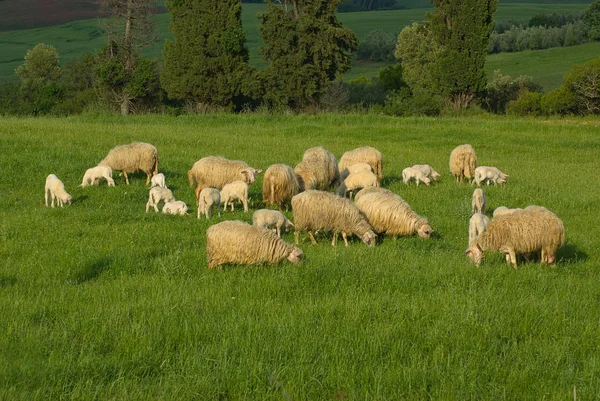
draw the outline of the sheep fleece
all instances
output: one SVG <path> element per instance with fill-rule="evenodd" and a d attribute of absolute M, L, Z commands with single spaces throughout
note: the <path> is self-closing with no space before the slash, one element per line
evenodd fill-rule
<path fill-rule="evenodd" d="M 135 142 L 130 144 L 116 146 L 109 151 L 107 155 L 99 164 L 109 166 L 114 170 L 118 170 L 126 172 L 134 172 L 141 171 L 147 174 L 149 179 L 153 175 L 158 173 L 158 153 L 156 147 L 148 143 L 139 142 Z"/>

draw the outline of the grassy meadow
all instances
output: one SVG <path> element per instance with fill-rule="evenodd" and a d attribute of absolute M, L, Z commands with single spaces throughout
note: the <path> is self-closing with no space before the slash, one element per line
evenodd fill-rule
<path fill-rule="evenodd" d="M 0 124 L 0 217 L 0 310 L 0 400 L 110 399 L 131 400 L 402 400 L 572 400 L 574 390 L 582 401 L 596 398 L 600 387 L 600 307 L 597 209 L 598 191 L 589 174 L 598 170 L 599 121 L 426 118 L 401 119 L 374 115 L 328 115 L 304 116 L 245 114 L 171 117 L 89 115 L 66 118 L 4 118 Z M 401 195 L 416 212 L 427 217 L 435 232 L 433 239 L 383 238 L 371 249 L 354 237 L 349 247 L 330 245 L 330 238 L 322 234 L 314 247 L 303 232 L 300 245 L 307 259 L 299 266 L 227 266 L 221 271 L 207 269 L 204 232 L 212 224 L 227 219 L 251 220 L 251 213 L 227 212 L 209 221 L 196 219 L 193 193 L 185 173 L 198 158 L 219 154 L 261 168 L 280 162 L 294 166 L 308 147 L 322 145 L 339 158 L 344 151 L 370 144 L 384 153 L 384 186 Z M 485 187 L 489 215 L 496 206 L 521 207 L 537 203 L 554 211 L 564 220 L 567 242 L 559 251 L 556 266 L 525 262 L 516 271 L 504 264 L 502 254 L 489 254 L 479 268 L 465 258 L 472 186 L 456 183 L 447 168 L 450 151 L 463 142 L 475 147 L 481 165 L 497 166 L 510 176 L 504 187 Z M 143 175 L 131 175 L 129 187 L 115 173 L 116 187 L 78 187 L 85 170 L 100 161 L 112 146 L 138 140 L 152 143 L 159 149 L 159 168 L 176 197 L 192 206 L 188 216 L 171 216 L 144 212 L 148 192 Z M 75 201 L 62 209 L 43 207 L 44 178 L 52 172 L 61 177 Z M 401 184 L 401 169 L 416 163 L 429 163 L 443 175 L 430 187 Z M 250 190 L 251 210 L 259 209 L 262 174 Z M 283 238 L 293 242 L 292 231 Z"/>
<path fill-rule="evenodd" d="M 39 43 L 49 44 L 57 47 L 62 63 L 85 52 L 96 53 L 104 44 L 106 39 L 98 19 L 71 22 L 63 25 L 41 28 L 0 32 L 0 81 L 8 79 L 17 79 L 15 69 L 22 64 L 25 53 Z M 378 29 L 385 31 L 399 33 L 404 26 L 423 19 L 427 12 L 431 12 L 432 8 L 413 8 L 404 10 L 346 13 L 337 13 L 340 21 L 355 32 L 360 39 L 365 39 L 370 31 Z M 556 4 L 547 0 L 547 4 L 499 3 L 495 18 L 499 20 L 513 19 L 525 20 L 537 14 L 555 12 L 564 14 L 582 12 L 588 8 L 590 4 Z M 578 52 L 575 47 L 554 50 L 553 56 L 546 60 L 545 69 L 539 69 L 539 64 L 535 63 L 525 65 L 533 76 L 544 82 L 547 76 L 551 76 L 547 89 L 552 89 L 561 83 L 562 75 L 568 71 L 573 64 L 564 60 L 571 60 L 571 52 Z M 257 68 L 263 68 L 266 64 L 260 53 L 259 21 L 256 15 L 266 9 L 265 4 L 243 4 L 242 23 L 247 36 L 247 43 L 250 53 L 250 63 Z M 170 14 L 158 14 L 156 18 L 160 39 L 143 51 L 146 56 L 158 59 L 162 57 L 162 51 L 165 39 L 172 38 L 169 30 Z M 380 67 L 386 64 L 376 63 L 354 63 L 352 70 L 345 74 L 344 79 L 352 79 L 361 75 L 376 76 Z M 519 59 L 521 52 L 516 56 L 507 56 L 506 65 L 512 72 L 513 58 Z M 587 57 L 584 61 L 592 59 L 596 53 L 585 53 Z M 418 1 L 414 3 L 407 3 L 408 7 L 418 5 Z M 504 70 L 503 65 L 499 67 Z"/>

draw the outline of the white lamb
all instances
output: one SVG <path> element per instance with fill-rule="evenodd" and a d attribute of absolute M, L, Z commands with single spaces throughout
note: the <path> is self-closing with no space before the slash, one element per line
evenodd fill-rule
<path fill-rule="evenodd" d="M 499 206 L 494 210 L 493 214 L 493 218 L 495 218 L 499 216 L 511 214 L 515 212 L 523 210 L 522 208 L 508 208 L 504 206 Z"/>
<path fill-rule="evenodd" d="M 223 210 L 226 211 L 227 205 L 229 202 L 231 206 L 231 211 L 234 211 L 234 205 L 233 201 L 238 200 L 242 203 L 244 208 L 244 212 L 248 212 L 248 185 L 245 181 L 237 180 L 230 183 L 224 185 L 220 193 L 220 202 L 224 205 Z"/>
<path fill-rule="evenodd" d="M 407 167 L 402 171 L 402 175 L 404 184 L 408 184 L 412 180 L 414 180 L 418 186 L 420 182 L 422 182 L 429 186 L 430 180 L 420 169 L 411 167 Z"/>
<path fill-rule="evenodd" d="M 427 164 L 416 164 L 411 167 L 414 168 L 419 169 L 425 176 L 436 181 L 440 176 L 440 174 L 429 165 Z"/>
<path fill-rule="evenodd" d="M 265 209 L 260 209 L 255 211 L 252 218 L 253 225 L 260 226 L 272 229 L 273 231 L 277 233 L 277 236 L 281 238 L 281 228 L 284 228 L 287 233 L 289 229 L 295 225 L 289 220 L 280 212 L 275 210 Z"/>
<path fill-rule="evenodd" d="M 339 180 L 341 184 L 349 175 L 363 171 L 368 171 L 373 172 L 370 164 L 363 162 L 359 162 L 354 164 L 353 164 L 344 168 L 344 170 L 340 172 Z"/>
<path fill-rule="evenodd" d="M 116 186 L 112 177 L 112 167 L 105 165 L 97 165 L 97 166 L 87 169 L 83 177 L 82 182 L 80 186 L 83 187 L 90 186 L 98 184 L 101 178 L 104 178 L 107 182 L 108 186 Z"/>
<path fill-rule="evenodd" d="M 66 203 L 70 205 L 72 201 L 72 196 L 65 191 L 64 184 L 55 174 L 50 174 L 47 178 L 45 184 L 45 205 L 48 206 L 49 197 L 51 200 L 51 207 L 54 207 L 54 201 L 56 198 L 57 206 L 62 207 Z"/>
<path fill-rule="evenodd" d="M 485 214 L 486 200 L 486 198 L 482 190 L 483 189 L 478 188 L 474 190 L 472 198 L 472 213 L 480 213 Z"/>
<path fill-rule="evenodd" d="M 175 199 L 171 191 L 168 188 L 154 187 L 149 190 L 149 199 L 146 205 L 146 212 L 149 212 L 150 207 L 154 207 L 155 211 L 159 212 L 158 205 L 161 201 L 164 203 L 175 201 Z"/>
<path fill-rule="evenodd" d="M 348 175 L 345 179 L 339 186 L 336 191 L 336 195 L 345 197 L 349 191 L 352 198 L 352 194 L 356 189 L 361 188 L 374 187 L 378 186 L 377 180 L 377 176 L 369 170 L 364 170 Z"/>
<path fill-rule="evenodd" d="M 164 188 L 166 188 L 165 179 L 165 177 L 163 173 L 159 173 L 152 176 L 151 181 L 151 187 L 155 187 L 156 186 Z"/>
<path fill-rule="evenodd" d="M 165 203 L 162 209 L 162 213 L 167 214 L 179 215 L 183 215 L 187 214 L 188 208 L 184 201 L 171 201 Z"/>
<path fill-rule="evenodd" d="M 508 176 L 495 167 L 484 166 L 480 166 L 475 169 L 474 175 L 473 182 L 479 186 L 482 182 L 486 181 L 489 186 L 491 181 L 496 185 L 500 185 L 505 182 Z"/>
<path fill-rule="evenodd" d="M 485 231 L 490 221 L 488 217 L 481 213 L 476 213 L 470 218 L 469 227 L 469 246 L 473 244 L 477 239 L 481 233 Z"/>
<path fill-rule="evenodd" d="M 220 216 L 220 207 L 221 199 L 219 190 L 215 188 L 208 187 L 201 190 L 197 203 L 198 205 L 197 216 L 198 220 L 203 213 L 207 219 L 211 218 L 212 216 L 213 209 L 216 208 L 219 216 Z"/>

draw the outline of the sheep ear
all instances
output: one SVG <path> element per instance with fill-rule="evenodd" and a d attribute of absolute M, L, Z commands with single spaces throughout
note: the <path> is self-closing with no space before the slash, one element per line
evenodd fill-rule
<path fill-rule="evenodd" d="M 260 169 L 255 169 L 255 173 L 258 174 L 259 174 L 264 170 Z"/>
<path fill-rule="evenodd" d="M 464 253 L 466 255 L 468 255 L 472 252 L 470 248 L 469 248 L 465 250 Z"/>

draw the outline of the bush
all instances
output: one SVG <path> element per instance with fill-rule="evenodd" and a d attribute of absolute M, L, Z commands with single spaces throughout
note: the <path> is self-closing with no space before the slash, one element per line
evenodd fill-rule
<path fill-rule="evenodd" d="M 349 98 L 348 103 L 352 105 L 360 105 L 364 107 L 369 107 L 375 104 L 383 105 L 388 93 L 383 84 L 376 79 L 369 80 L 367 77 L 360 77 L 344 85 L 348 91 Z"/>
<path fill-rule="evenodd" d="M 582 65 L 576 65 L 564 78 L 564 85 L 568 90 L 574 94 L 577 112 L 584 114 L 596 114 L 600 112 L 600 58 L 596 58 Z"/>
<path fill-rule="evenodd" d="M 397 64 L 380 69 L 378 75 L 377 80 L 382 83 L 385 89 L 391 91 L 395 91 L 399 90 L 408 86 L 403 78 L 403 69 L 401 64 L 397 62 Z"/>
<path fill-rule="evenodd" d="M 382 110 L 384 114 L 396 116 L 435 116 L 439 115 L 444 105 L 443 99 L 439 96 L 423 93 L 412 94 L 409 88 L 406 87 L 387 96 Z"/>
<path fill-rule="evenodd" d="M 335 81 L 323 94 L 320 99 L 320 104 L 322 108 L 328 111 L 340 111 L 344 110 L 347 106 L 350 98 L 349 91 L 346 85 L 341 81 Z"/>
<path fill-rule="evenodd" d="M 576 109 L 576 101 L 574 93 L 564 86 L 562 86 L 549 92 L 544 95 L 541 100 L 541 110 L 544 115 L 566 115 L 574 113 Z"/>
<path fill-rule="evenodd" d="M 384 61 L 394 61 L 395 59 L 394 53 L 396 45 L 396 39 L 398 35 L 393 33 L 387 32 L 380 30 L 376 30 L 369 32 L 365 40 L 359 43 L 357 51 L 357 60 Z"/>
<path fill-rule="evenodd" d="M 496 70 L 491 81 L 486 85 L 486 94 L 482 100 L 482 106 L 488 111 L 499 114 L 504 113 L 509 102 L 516 100 L 523 91 L 534 92 L 541 92 L 541 86 L 533 81 L 533 78 L 528 76 L 520 76 L 514 79 L 507 75 L 502 75 L 499 70 Z"/>
<path fill-rule="evenodd" d="M 507 107 L 507 114 L 518 116 L 537 116 L 541 114 L 541 100 L 542 96 L 540 93 L 525 91 L 523 91 L 517 99 L 510 102 Z"/>

